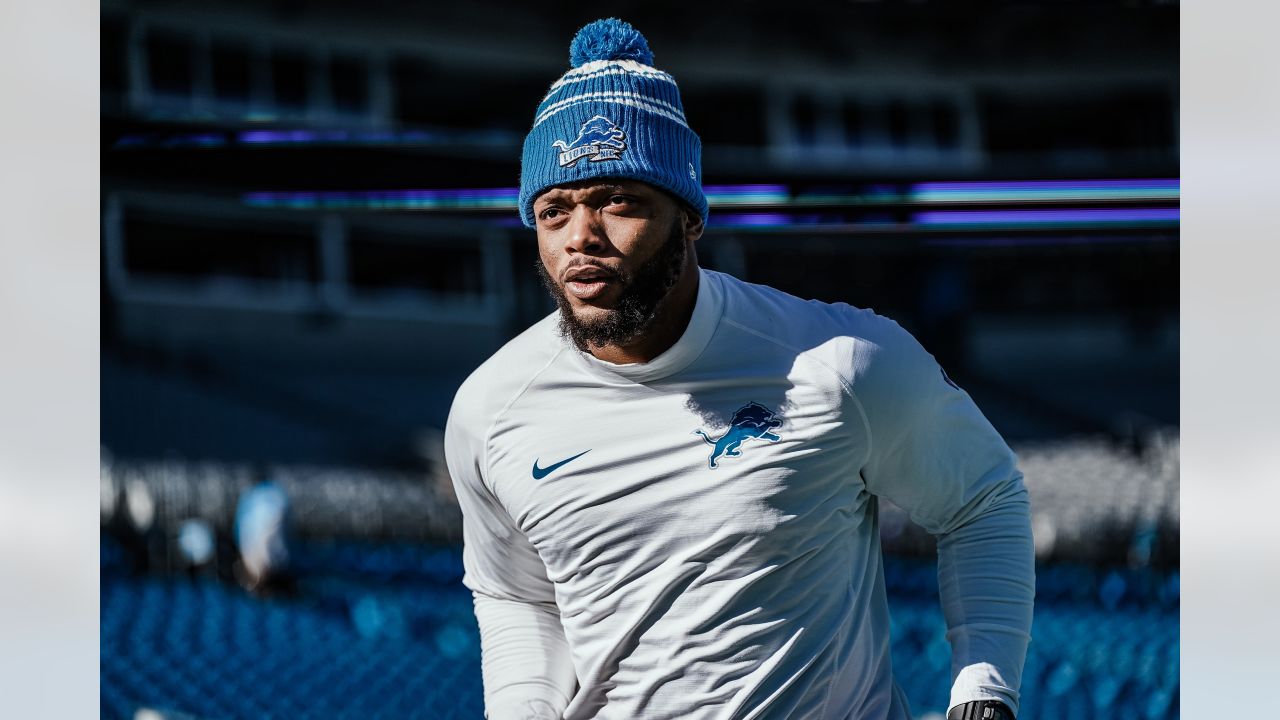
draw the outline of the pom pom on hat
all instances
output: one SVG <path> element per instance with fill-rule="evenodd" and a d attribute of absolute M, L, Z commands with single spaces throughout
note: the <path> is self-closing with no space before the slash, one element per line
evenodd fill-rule
<path fill-rule="evenodd" d="M 580 29 L 571 42 L 570 51 L 571 67 L 579 67 L 590 62 L 604 60 L 633 60 L 645 65 L 653 65 L 654 60 L 653 55 L 644 36 L 627 22 L 614 18 L 594 21 Z"/>

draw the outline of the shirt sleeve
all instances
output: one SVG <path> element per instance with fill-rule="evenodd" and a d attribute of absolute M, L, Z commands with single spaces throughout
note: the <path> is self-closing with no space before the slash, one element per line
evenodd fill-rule
<path fill-rule="evenodd" d="M 1022 671 L 1030 638 L 1034 592 L 1034 555 L 1030 525 L 1030 506 L 1014 454 L 965 392 L 954 385 L 931 355 L 911 335 L 893 322 L 880 317 L 867 338 L 870 342 L 856 354 L 853 391 L 862 406 L 869 435 L 869 453 L 861 474 L 868 490 L 901 506 L 913 520 L 938 538 L 938 572 L 941 601 L 952 651 L 952 687 L 949 707 L 979 699 L 1001 700 L 1017 713 Z"/>
<path fill-rule="evenodd" d="M 539 720 L 559 718 L 576 689 L 576 680 L 554 593 L 539 555 L 483 481 L 483 434 L 467 415 L 474 411 L 459 392 L 445 431 L 446 460 L 463 515 L 464 585 L 472 591 L 481 640 L 481 663 L 486 713 L 488 720 Z"/>

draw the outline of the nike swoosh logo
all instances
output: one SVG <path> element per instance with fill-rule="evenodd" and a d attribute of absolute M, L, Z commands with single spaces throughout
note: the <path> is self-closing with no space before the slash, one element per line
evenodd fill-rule
<path fill-rule="evenodd" d="M 536 458 L 532 468 L 532 475 L 535 480 L 540 480 L 564 465 L 586 454 L 590 449 L 561 461 L 548 466 L 544 468 L 540 468 Z"/>

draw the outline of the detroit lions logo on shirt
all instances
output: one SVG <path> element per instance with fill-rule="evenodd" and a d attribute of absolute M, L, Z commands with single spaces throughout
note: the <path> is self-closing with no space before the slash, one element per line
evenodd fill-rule
<path fill-rule="evenodd" d="M 766 440 L 770 442 L 778 442 L 782 437 L 770 431 L 784 424 L 782 420 L 776 418 L 773 411 L 756 402 L 751 402 L 737 410 L 732 417 L 729 430 L 717 439 L 710 438 L 702 429 L 695 429 L 693 433 L 701 436 L 705 442 L 714 446 L 709 462 L 710 469 L 718 467 L 717 460 L 721 457 L 738 457 L 743 453 L 738 447 L 746 440 L 751 439 Z"/>
<path fill-rule="evenodd" d="M 592 162 L 620 159 L 620 153 L 626 149 L 625 134 L 615 123 L 599 114 L 583 123 L 575 140 L 571 144 L 559 139 L 551 144 L 559 150 L 558 160 L 561 167 L 573 167 L 581 158 L 586 157 Z"/>

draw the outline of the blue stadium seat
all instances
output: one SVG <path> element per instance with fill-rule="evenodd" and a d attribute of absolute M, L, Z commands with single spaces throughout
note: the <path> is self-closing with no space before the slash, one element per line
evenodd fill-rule
<path fill-rule="evenodd" d="M 260 600 L 214 581 L 134 576 L 125 571 L 104 573 L 101 588 L 101 716 L 132 719 L 138 707 L 158 708 L 205 717 L 296 717 L 481 718 L 478 635 L 469 592 L 460 585 L 461 561 L 457 549 L 393 543 L 347 542 L 301 545 L 296 556 L 303 570 L 297 598 Z M 1175 578 L 1077 566 L 1057 566 L 1038 569 L 1038 603 L 1023 684 L 1022 718 L 1177 718 L 1179 644 Z M 950 652 L 936 595 L 936 571 L 933 564 L 889 558 L 885 574 L 890 596 L 894 670 L 917 715 L 946 710 L 950 680 Z M 1108 582 L 1125 586 L 1124 593 L 1102 593 Z M 115 563 L 113 550 L 103 549 L 103 564 Z"/>

